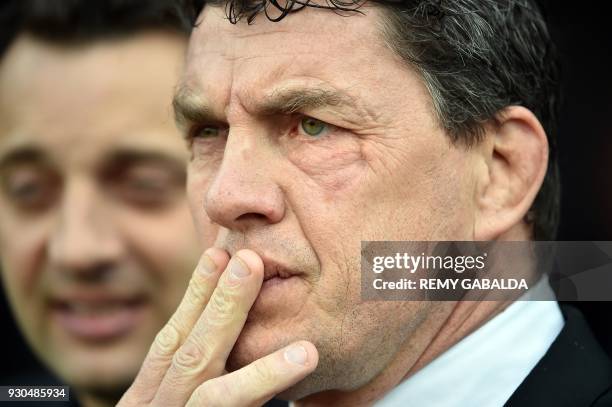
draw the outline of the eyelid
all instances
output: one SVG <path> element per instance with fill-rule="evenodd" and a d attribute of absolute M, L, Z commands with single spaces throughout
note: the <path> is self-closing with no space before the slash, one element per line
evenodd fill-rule
<path fill-rule="evenodd" d="M 201 123 L 197 124 L 192 124 L 187 130 L 185 134 L 186 141 L 192 142 L 196 139 L 198 139 L 197 133 L 208 127 L 218 129 L 220 133 L 218 136 L 208 137 L 208 138 L 214 138 L 226 136 L 229 132 L 229 126 L 225 123 Z M 293 132 L 301 133 L 300 124 L 303 119 L 312 119 L 322 123 L 327 127 L 325 134 L 344 129 L 344 128 L 333 124 L 325 120 L 320 119 L 313 114 L 312 115 L 298 112 L 289 115 L 294 117 L 292 120 L 293 124 Z M 202 139 L 206 139 L 207 137 L 203 137 Z"/>
<path fill-rule="evenodd" d="M 318 114 L 298 114 L 298 122 L 304 119 L 312 119 L 320 122 L 330 127 L 335 129 L 337 128 L 341 128 L 341 127 L 334 124 L 327 120 L 320 118 Z"/>
<path fill-rule="evenodd" d="M 24 211 L 33 213 L 36 212 L 41 212 L 52 205 L 56 201 L 58 192 L 61 185 L 61 181 L 53 171 L 45 171 L 39 168 L 28 168 L 29 173 L 24 182 L 18 183 L 12 183 L 11 177 L 15 175 L 18 170 L 3 177 L 1 188 L 4 194 L 6 194 L 16 207 Z M 34 188 L 33 195 L 27 195 L 33 193 L 29 188 Z M 26 195 L 21 195 L 24 191 Z"/>
<path fill-rule="evenodd" d="M 189 127 L 185 137 L 189 140 L 193 140 L 199 138 L 196 134 L 202 130 L 206 128 L 216 128 L 219 132 L 220 137 L 224 131 L 227 132 L 229 128 L 226 124 L 214 123 L 205 123 L 203 124 L 195 124 Z"/>
<path fill-rule="evenodd" d="M 324 120 L 322 120 L 314 116 L 303 114 L 299 114 L 297 118 L 297 123 L 296 128 L 297 132 L 301 134 L 304 131 L 301 128 L 301 124 L 304 119 L 312 119 L 321 123 L 328 127 L 324 132 L 324 134 L 318 137 L 322 137 L 327 134 L 331 133 L 341 128 Z M 309 138 L 313 138 L 311 135 Z"/>

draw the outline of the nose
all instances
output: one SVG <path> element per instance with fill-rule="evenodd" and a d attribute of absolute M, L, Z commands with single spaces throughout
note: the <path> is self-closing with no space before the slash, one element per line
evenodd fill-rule
<path fill-rule="evenodd" d="M 92 182 L 80 179 L 68 182 L 64 190 L 57 220 L 48 245 L 48 255 L 50 263 L 55 269 L 83 277 L 96 277 L 113 268 L 115 263 L 122 254 L 122 246 L 121 241 L 107 209 L 107 204 Z"/>
<path fill-rule="evenodd" d="M 204 203 L 207 214 L 211 220 L 231 230 L 244 231 L 255 226 L 269 225 L 280 222 L 285 214 L 285 201 L 282 189 L 274 180 L 274 155 L 269 146 L 263 143 L 257 144 L 256 138 L 230 132 L 227 139 L 223 159 L 219 169 L 212 180 L 205 197 Z"/>

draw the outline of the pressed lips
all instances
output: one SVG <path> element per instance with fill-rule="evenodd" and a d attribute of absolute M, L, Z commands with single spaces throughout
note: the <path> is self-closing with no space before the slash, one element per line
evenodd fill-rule
<path fill-rule="evenodd" d="M 297 276 L 302 273 L 293 270 L 279 262 L 265 256 L 261 256 L 264 266 L 264 274 L 263 281 L 264 285 L 268 285 L 274 282 L 273 280 L 278 280 L 275 282 L 278 282 Z"/>

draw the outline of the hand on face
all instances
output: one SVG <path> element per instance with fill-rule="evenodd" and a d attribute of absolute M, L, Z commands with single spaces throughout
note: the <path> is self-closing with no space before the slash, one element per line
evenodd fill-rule
<path fill-rule="evenodd" d="M 260 257 L 252 250 L 240 250 L 230 259 L 228 254 L 221 249 L 211 248 L 205 252 L 194 272 L 185 295 L 174 315 L 156 337 L 134 382 L 120 401 L 119 406 L 124 407 L 148 405 L 155 406 L 208 405 L 241 406 L 261 405 L 276 395 L 292 386 L 316 369 L 318 361 L 318 351 L 309 341 L 298 341 L 261 358 L 242 368 L 230 373 L 225 370 L 226 361 L 245 324 L 249 310 L 258 296 L 263 280 L 264 266 Z"/>

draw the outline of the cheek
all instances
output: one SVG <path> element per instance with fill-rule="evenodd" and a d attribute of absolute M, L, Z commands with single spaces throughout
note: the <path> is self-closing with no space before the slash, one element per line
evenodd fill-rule
<path fill-rule="evenodd" d="M 43 272 L 44 268 L 50 231 L 51 217 L 39 217 L 35 219 L 23 220 L 18 216 L 3 210 L 4 215 L 0 216 L 0 256 L 3 276 L 9 295 L 16 296 L 16 292 L 30 297 Z"/>
<path fill-rule="evenodd" d="M 386 171 L 376 171 L 361 167 L 361 162 L 340 169 L 339 174 L 350 171 L 354 181 L 339 189 L 329 189 L 304 176 L 297 178 L 290 188 L 292 207 L 308 240 L 319 258 L 322 268 L 322 282 L 318 289 L 325 292 L 321 297 L 340 311 L 342 304 L 360 300 L 360 252 L 362 240 L 463 240 L 468 238 L 472 216 L 469 205 L 472 188 L 469 157 L 459 151 L 443 155 L 429 154 L 425 160 L 388 161 Z M 338 292 L 344 293 L 345 298 L 335 298 Z M 332 170 L 328 176 L 333 177 L 337 175 Z"/>
<path fill-rule="evenodd" d="M 391 217 L 389 224 L 405 225 L 411 233 L 400 237 L 404 240 L 471 240 L 474 215 L 474 209 L 475 183 L 469 154 L 460 149 L 452 148 L 446 154 L 432 158 L 430 166 L 414 169 L 411 185 L 399 190 L 400 194 L 397 199 L 406 203 L 402 206 L 398 205 L 399 210 L 395 216 Z M 406 175 L 406 179 L 411 178 Z M 396 231 L 401 234 L 401 230 Z"/>
<path fill-rule="evenodd" d="M 139 212 L 126 209 L 117 216 L 127 246 L 126 251 L 141 268 L 152 274 L 153 278 L 162 284 L 172 284 L 176 281 L 181 285 L 187 281 L 198 259 L 201 249 L 186 202 L 182 202 L 174 207 L 163 211 L 148 212 Z"/>
<path fill-rule="evenodd" d="M 361 230 L 363 220 L 360 214 L 358 206 L 351 200 L 346 198 L 345 194 L 351 197 L 355 197 L 356 187 L 348 184 L 343 190 L 328 190 L 317 184 L 308 189 L 302 188 L 298 193 L 294 190 L 289 192 L 289 197 L 292 201 L 292 208 L 300 225 L 302 233 L 316 255 L 320 265 L 320 275 L 315 284 L 317 307 L 322 308 L 326 314 L 337 316 L 350 311 L 351 304 L 359 302 L 360 273 L 359 275 Z"/>
<path fill-rule="evenodd" d="M 366 165 L 361 152 L 360 140 L 356 135 L 346 132 L 337 131 L 320 139 L 316 139 L 307 141 L 294 139 L 286 140 L 283 146 L 286 156 L 291 163 L 308 178 L 311 184 L 315 184 L 328 193 L 328 199 L 332 199 L 334 195 L 356 183 L 364 172 Z"/>
<path fill-rule="evenodd" d="M 362 240 L 470 240 L 471 226 L 474 214 L 473 207 L 475 190 L 473 153 L 461 147 L 452 146 L 446 135 L 431 131 L 426 138 L 420 134 L 408 138 L 410 142 L 406 143 L 399 139 L 387 145 L 378 146 L 373 144 L 366 149 L 366 154 L 372 163 L 372 170 L 368 173 L 361 199 L 362 203 L 357 209 L 362 218 L 367 220 Z"/>
<path fill-rule="evenodd" d="M 27 338 L 41 337 L 45 326 L 43 297 L 41 293 L 44 288 L 42 283 L 46 264 L 46 252 L 50 231 L 50 220 L 43 217 L 26 221 L 20 220 L 18 216 L 7 211 L 0 209 L 0 269 L 5 290 L 18 323 Z"/>
<path fill-rule="evenodd" d="M 191 221 L 194 226 L 201 243 L 201 247 L 202 251 L 212 246 L 214 243 L 219 229 L 217 225 L 213 225 L 207 215 L 204 204 L 205 198 L 207 192 L 212 178 L 210 169 L 202 173 L 191 168 L 188 174 L 187 185 L 187 194 L 189 210 L 191 215 Z"/>
<path fill-rule="evenodd" d="M 360 214 L 359 194 L 368 170 L 367 164 L 363 159 L 358 138 L 355 136 L 339 137 L 319 143 L 305 143 L 286 152 L 290 165 L 286 173 L 293 173 L 287 179 L 291 180 L 286 183 L 287 198 L 305 236 L 316 253 L 323 270 L 343 268 L 343 277 L 330 280 L 330 287 L 338 285 L 346 286 L 346 272 L 351 269 L 346 267 L 346 259 L 359 255 L 360 227 L 363 220 Z"/>

